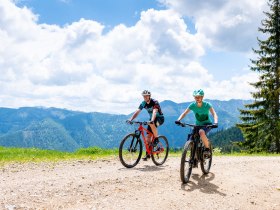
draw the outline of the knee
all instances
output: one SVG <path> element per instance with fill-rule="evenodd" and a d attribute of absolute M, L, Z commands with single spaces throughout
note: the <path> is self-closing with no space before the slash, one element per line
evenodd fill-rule
<path fill-rule="evenodd" d="M 155 124 L 150 124 L 150 126 L 152 129 L 156 129 L 156 128 Z"/>
<path fill-rule="evenodd" d="M 199 135 L 201 136 L 205 136 L 206 135 L 204 130 L 200 129 L 202 130 L 199 130 Z"/>

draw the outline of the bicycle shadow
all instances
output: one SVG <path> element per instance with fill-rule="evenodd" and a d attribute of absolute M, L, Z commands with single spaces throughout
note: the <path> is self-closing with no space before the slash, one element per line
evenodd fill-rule
<path fill-rule="evenodd" d="M 151 172 L 156 171 L 160 171 L 164 169 L 165 167 L 166 166 L 161 166 L 149 165 L 145 165 L 139 168 L 135 168 L 135 170 L 143 171 L 147 172 L 145 171 Z"/>
<path fill-rule="evenodd" d="M 140 167 L 129 168 L 130 169 L 126 168 L 121 168 L 118 170 L 135 170 L 139 171 L 148 172 L 160 171 L 164 169 L 165 167 L 166 166 L 162 166 L 148 165 L 144 165 Z"/>
<path fill-rule="evenodd" d="M 188 183 L 184 184 L 181 185 L 181 189 L 190 192 L 195 190 L 199 190 L 203 193 L 210 194 L 218 194 L 222 196 L 226 196 L 226 194 L 218 190 L 219 188 L 218 186 L 210 182 L 215 179 L 215 174 L 210 172 L 210 173 L 199 176 L 199 174 L 192 174 L 191 179 L 195 180 L 197 182 L 195 182 L 191 180 Z"/>

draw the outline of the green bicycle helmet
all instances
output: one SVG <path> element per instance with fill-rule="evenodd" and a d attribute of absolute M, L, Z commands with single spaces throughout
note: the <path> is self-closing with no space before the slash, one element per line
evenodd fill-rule
<path fill-rule="evenodd" d="M 197 90 L 196 89 L 193 93 L 194 98 L 196 96 L 204 96 L 204 91 L 201 89 Z"/>

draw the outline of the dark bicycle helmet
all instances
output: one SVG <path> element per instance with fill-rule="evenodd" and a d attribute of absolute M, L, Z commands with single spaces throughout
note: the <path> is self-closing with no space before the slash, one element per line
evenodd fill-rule
<path fill-rule="evenodd" d="M 149 95 L 150 97 L 151 93 L 151 92 L 147 90 L 143 90 L 145 91 L 142 91 L 142 96 L 144 96 Z"/>

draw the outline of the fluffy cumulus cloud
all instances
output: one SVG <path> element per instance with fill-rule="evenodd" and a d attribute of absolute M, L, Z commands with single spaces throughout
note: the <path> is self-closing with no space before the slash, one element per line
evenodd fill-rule
<path fill-rule="evenodd" d="M 137 106 L 141 99 L 140 92 L 144 89 L 151 89 L 154 97 L 161 101 L 167 99 L 179 102 L 191 100 L 191 92 L 196 88 L 204 87 L 209 93 L 209 97 L 222 99 L 239 98 L 249 98 L 249 92 L 240 91 L 247 87 L 247 79 L 252 77 L 246 76 L 233 78 L 228 81 L 217 82 L 206 68 L 199 63 L 199 58 L 204 55 L 208 41 L 203 33 L 213 37 L 215 32 L 208 33 L 206 25 L 202 26 L 202 20 L 197 20 L 198 28 L 201 32 L 194 34 L 189 33 L 187 26 L 179 12 L 171 9 L 157 11 L 152 9 L 142 12 L 139 20 L 134 26 L 128 27 L 121 24 L 114 27 L 108 32 L 104 33 L 104 25 L 92 20 L 81 19 L 77 22 L 62 27 L 57 25 L 37 24 L 38 16 L 26 7 L 19 8 L 10 0 L 0 0 L 0 7 L 0 98 L 0 105 L 8 107 L 33 106 L 59 107 L 87 111 L 98 111 L 114 113 L 131 113 Z M 236 24 L 233 19 L 233 23 L 228 22 L 227 25 Z M 175 1 L 180 7 L 181 1 Z M 232 90 L 237 90 L 233 95 Z M 181 5 L 187 8 L 189 5 Z"/>
<path fill-rule="evenodd" d="M 256 45 L 256 37 L 260 35 L 257 30 L 261 23 L 261 21 L 264 17 L 263 12 L 268 9 L 267 4 L 267 0 L 227 0 L 229 1 L 221 0 L 207 0 L 209 1 L 201 0 L 159 0 L 159 1 L 183 15 L 193 19 L 197 32 L 206 36 L 211 47 L 221 50 L 230 50 L 245 52 L 249 50 L 250 51 L 252 47 Z"/>

